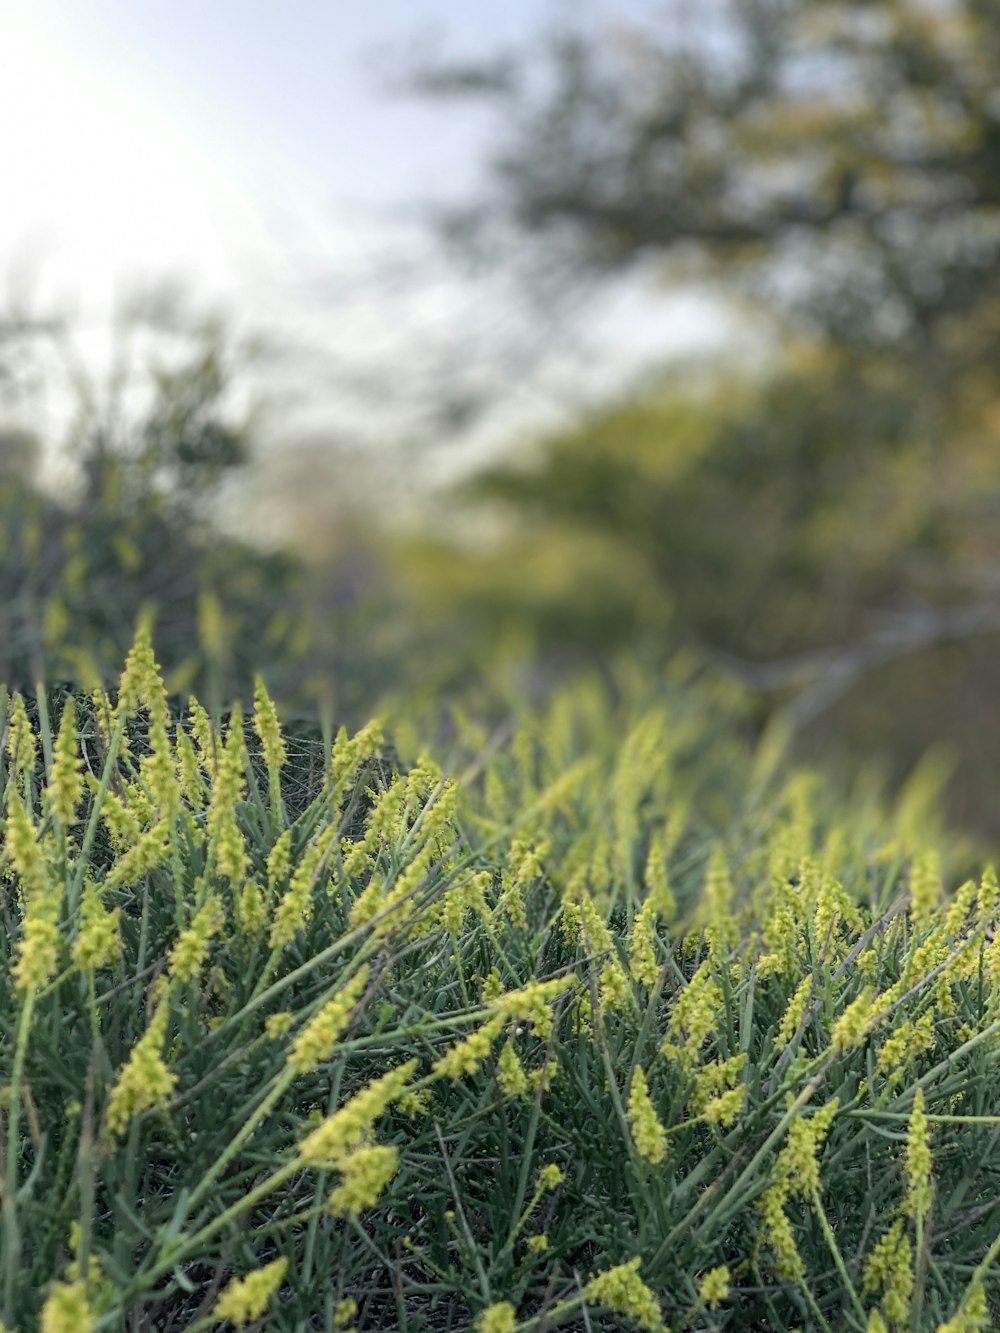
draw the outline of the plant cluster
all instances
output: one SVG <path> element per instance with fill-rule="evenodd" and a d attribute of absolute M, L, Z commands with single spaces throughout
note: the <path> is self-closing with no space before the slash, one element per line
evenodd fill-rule
<path fill-rule="evenodd" d="M 6 1330 L 397 1329 L 524 1333 L 545 1328 L 967 1330 L 991 1326 L 1000 1252 L 995 1065 L 1000 1057 L 1000 890 L 990 869 L 948 894 L 949 856 L 936 853 L 914 794 L 890 818 L 868 800 L 839 812 L 809 776 L 785 774 L 773 748 L 748 757 L 710 721 L 724 702 L 690 693 L 684 708 L 581 681 L 492 741 L 459 716 L 442 765 L 408 741 L 420 727 L 399 725 L 395 760 L 378 724 L 292 747 L 260 682 L 251 717 L 213 718 L 196 702 L 175 713 L 142 632 L 114 697 L 7 699 L 0 710 L 4 937 L 0 943 L 0 1317 Z"/>

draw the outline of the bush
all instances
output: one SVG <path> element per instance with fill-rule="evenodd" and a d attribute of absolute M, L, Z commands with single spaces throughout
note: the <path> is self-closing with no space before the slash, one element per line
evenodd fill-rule
<path fill-rule="evenodd" d="M 426 757 L 389 763 L 377 724 L 325 741 L 286 742 L 262 685 L 252 719 L 214 723 L 198 705 L 173 718 L 147 640 L 139 636 L 117 696 L 3 705 L 5 921 L 0 978 L 4 1123 L 2 1300 L 6 1327 L 60 1330 L 215 1327 L 429 1329 L 471 1320 L 482 1333 L 559 1326 L 744 1329 L 986 1327 L 1000 1246 L 996 1162 L 1000 890 L 991 871 L 944 898 L 943 874 L 916 791 L 890 819 L 869 799 L 840 811 L 807 775 L 784 776 L 773 748 L 749 757 L 731 742 L 727 698 L 664 690 L 651 702 L 582 681 L 518 722 L 504 745 L 458 719 L 445 770 Z"/>

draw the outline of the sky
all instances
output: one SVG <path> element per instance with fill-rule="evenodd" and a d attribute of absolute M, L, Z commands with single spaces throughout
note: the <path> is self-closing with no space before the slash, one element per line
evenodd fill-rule
<path fill-rule="evenodd" d="M 389 255 L 421 263 L 423 235 L 415 220 L 419 203 L 466 194 L 475 188 L 490 130 L 485 116 L 387 95 L 387 78 L 397 64 L 437 39 L 465 55 L 524 40 L 558 10 L 547 0 L 366 0 L 169 0 L 0 0 L 0 280 L 7 298 L 74 313 L 85 345 L 96 358 L 114 304 L 140 285 L 177 280 L 203 304 L 221 303 L 237 325 L 305 348 L 310 387 L 298 386 L 298 421 L 330 418 L 347 357 L 353 370 L 367 358 L 406 358 L 408 348 L 455 331 L 464 319 L 479 319 L 478 342 L 490 339 L 486 308 L 503 324 L 507 299 L 500 290 L 469 291 L 454 276 L 438 273 L 418 287 L 368 286 L 366 277 Z M 718 320 L 695 298 L 672 307 L 636 288 L 615 293 L 598 318 L 607 320 L 609 383 L 654 351 L 712 343 Z M 577 0 L 571 12 L 616 19 L 652 0 Z M 527 386 L 512 420 L 528 420 L 544 396 Z"/>

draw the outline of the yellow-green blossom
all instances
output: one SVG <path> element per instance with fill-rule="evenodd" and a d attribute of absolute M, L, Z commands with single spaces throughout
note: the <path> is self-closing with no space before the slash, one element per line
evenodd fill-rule
<path fill-rule="evenodd" d="M 939 855 L 934 851 L 927 851 L 920 855 L 913 864 L 910 875 L 910 913 L 916 928 L 922 929 L 929 925 L 938 908 L 941 897 L 941 884 Z"/>
<path fill-rule="evenodd" d="M 209 897 L 193 918 L 190 925 L 181 932 L 168 954 L 167 971 L 171 979 L 181 982 L 192 982 L 199 974 L 210 949 L 212 939 L 224 920 L 224 913 L 221 903 L 213 897 Z"/>
<path fill-rule="evenodd" d="M 530 1022 L 536 1033 L 544 1041 L 551 1035 L 554 1023 L 554 1004 L 556 999 L 576 983 L 572 974 L 544 981 L 534 980 L 521 989 L 504 993 L 492 1001 L 492 1007 L 499 1013 L 512 1020 Z"/>
<path fill-rule="evenodd" d="M 262 678 L 258 675 L 255 680 L 253 726 L 262 746 L 268 773 L 276 773 L 287 763 L 287 750 L 278 719 L 276 708 L 267 691 Z"/>
<path fill-rule="evenodd" d="M 71 696 L 66 701 L 62 713 L 60 727 L 54 744 L 51 778 L 45 793 L 46 800 L 56 817 L 65 829 L 75 823 L 76 811 L 83 794 L 82 762 L 79 752 L 75 722 L 75 702 Z"/>
<path fill-rule="evenodd" d="M 654 1333 L 662 1327 L 662 1317 L 659 1303 L 654 1294 L 639 1276 L 640 1257 L 593 1277 L 584 1288 L 584 1297 L 590 1304 L 604 1308 L 633 1320 L 639 1328 Z"/>
<path fill-rule="evenodd" d="M 897 1218 L 887 1234 L 880 1239 L 866 1260 L 863 1272 L 863 1294 L 881 1291 L 883 1312 L 890 1325 L 905 1325 L 908 1320 L 914 1280 L 912 1247 L 904 1231 L 903 1219 Z"/>
<path fill-rule="evenodd" d="M 506 1096 L 513 1097 L 523 1097 L 528 1089 L 528 1080 L 522 1064 L 512 1043 L 508 1042 L 501 1052 L 497 1062 L 497 1082 Z"/>
<path fill-rule="evenodd" d="M 282 1285 L 287 1271 L 288 1260 L 282 1257 L 251 1273 L 245 1277 L 232 1279 L 221 1293 L 212 1311 L 213 1318 L 217 1320 L 227 1320 L 239 1328 L 257 1320 L 264 1314 L 272 1297 Z"/>
<path fill-rule="evenodd" d="M 299 1144 L 300 1156 L 307 1164 L 321 1168 L 339 1165 L 342 1160 L 363 1145 L 364 1139 L 375 1119 L 402 1093 L 406 1083 L 419 1063 L 412 1059 L 366 1085 L 342 1107 L 328 1117 Z"/>
<path fill-rule="evenodd" d="M 875 1010 L 871 991 L 866 987 L 858 997 L 847 1007 L 834 1024 L 831 1035 L 831 1045 L 834 1051 L 846 1051 L 862 1044 L 875 1018 Z"/>
<path fill-rule="evenodd" d="M 644 1072 L 639 1066 L 633 1072 L 631 1087 L 628 1100 L 628 1120 L 637 1154 L 655 1165 L 662 1161 L 666 1153 L 666 1133 L 657 1115 L 649 1096 L 648 1085 Z"/>
<path fill-rule="evenodd" d="M 329 1197 L 327 1203 L 328 1210 L 336 1216 L 355 1216 L 365 1209 L 373 1205 L 397 1169 L 399 1153 L 397 1147 L 378 1145 L 361 1148 L 339 1162 L 338 1167 L 341 1173 L 341 1181 Z"/>
<path fill-rule="evenodd" d="M 474 1325 L 475 1333 L 513 1333 L 517 1322 L 516 1309 L 509 1302 L 499 1302 L 491 1305 L 482 1311 L 477 1317 Z"/>
<path fill-rule="evenodd" d="M 53 1285 L 42 1309 L 39 1326 L 39 1333 L 90 1333 L 95 1326 L 95 1318 L 88 1301 L 86 1284 L 82 1279 L 68 1283 L 57 1283 Z"/>
<path fill-rule="evenodd" d="M 144 1035 L 135 1046 L 121 1071 L 109 1097 L 106 1115 L 108 1129 L 111 1134 L 120 1134 L 126 1129 L 136 1115 L 167 1100 L 176 1086 L 177 1077 L 165 1064 L 162 1053 L 168 1015 L 167 1005 L 160 1004 Z"/>
<path fill-rule="evenodd" d="M 435 1076 L 456 1079 L 474 1073 L 488 1056 L 493 1042 L 502 1030 L 506 1021 L 503 1014 L 499 1014 L 477 1028 L 471 1034 L 448 1049 L 433 1065 L 432 1071 Z"/>
<path fill-rule="evenodd" d="M 698 1287 L 699 1300 L 710 1309 L 716 1309 L 729 1298 L 731 1277 L 728 1266 L 718 1266 L 709 1271 L 701 1280 Z"/>
<path fill-rule="evenodd" d="M 295 1039 L 288 1057 L 288 1065 L 298 1074 L 305 1074 L 315 1069 L 329 1057 L 334 1045 L 348 1025 L 352 1009 L 365 987 L 369 973 L 368 967 L 363 965 L 305 1026 Z"/>
<path fill-rule="evenodd" d="M 636 981 L 649 986 L 655 983 L 659 971 L 655 954 L 655 931 L 656 907 L 648 898 L 635 918 L 629 944 L 629 970 Z"/>
<path fill-rule="evenodd" d="M 906 1170 L 908 1185 L 905 1206 L 908 1215 L 915 1218 L 924 1218 L 930 1206 L 932 1159 L 929 1129 L 926 1114 L 923 1089 L 917 1088 L 907 1131 Z"/>
<path fill-rule="evenodd" d="M 19 694 L 14 694 L 7 722 L 6 746 L 15 774 L 23 774 L 34 770 L 36 763 L 36 744 L 34 734 L 23 697 Z"/>
<path fill-rule="evenodd" d="M 80 928 L 71 951 L 74 964 L 82 970 L 93 970 L 112 965 L 119 960 L 122 950 L 122 944 L 119 928 L 121 913 L 119 908 L 108 911 L 104 908 L 99 890 L 91 884 L 86 887 L 82 900 Z"/>

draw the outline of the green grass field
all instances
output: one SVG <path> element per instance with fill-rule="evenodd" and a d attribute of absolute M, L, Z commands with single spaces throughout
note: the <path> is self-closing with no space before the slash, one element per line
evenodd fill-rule
<path fill-rule="evenodd" d="M 775 744 L 749 754 L 734 737 L 726 698 L 693 685 L 649 694 L 582 680 L 508 722 L 457 714 L 436 729 L 415 716 L 337 736 L 284 737 L 263 685 L 251 718 L 171 711 L 146 638 L 140 635 L 115 695 L 2 702 L 3 871 L 0 985 L 2 1316 L 6 1330 L 390 1329 L 492 1333 L 549 1329 L 974 1330 L 1000 1321 L 1000 1091 L 1000 890 L 989 868 L 962 883 L 965 855 L 934 832 L 933 806 L 914 789 L 891 811 L 871 799 L 833 798 L 813 776 L 787 771 Z"/>

